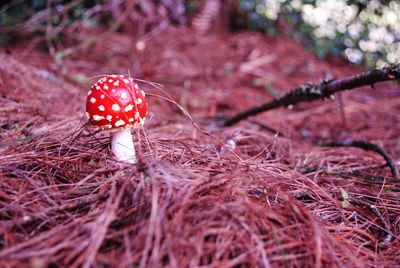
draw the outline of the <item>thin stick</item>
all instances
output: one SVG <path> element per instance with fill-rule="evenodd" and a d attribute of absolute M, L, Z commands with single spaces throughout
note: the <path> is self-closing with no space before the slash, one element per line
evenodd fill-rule
<path fill-rule="evenodd" d="M 390 226 L 386 220 L 384 218 L 377 207 L 374 205 L 368 203 L 361 200 L 355 199 L 349 199 L 349 202 L 353 204 L 354 205 L 356 205 L 368 208 L 374 215 L 378 218 L 382 225 L 381 229 L 385 232 L 385 234 L 384 238 L 380 241 L 380 245 L 384 247 L 388 246 L 388 244 L 392 241 L 393 237 Z"/>
<path fill-rule="evenodd" d="M 372 151 L 380 155 L 384 158 L 386 162 L 386 166 L 388 166 L 391 170 L 392 175 L 395 179 L 399 180 L 399 173 L 396 165 L 395 162 L 389 154 L 382 148 L 375 144 L 366 141 L 358 140 L 347 140 L 345 141 L 334 142 L 326 144 L 322 146 L 337 147 L 353 147 L 360 148 L 365 150 Z"/>
<path fill-rule="evenodd" d="M 400 80 L 400 64 L 387 67 L 370 71 L 356 75 L 330 81 L 324 81 L 318 84 L 309 84 L 297 87 L 289 92 L 261 105 L 252 108 L 228 118 L 222 122 L 222 126 L 225 127 L 234 125 L 247 118 L 279 107 L 293 105 L 302 102 L 309 102 L 329 97 L 335 93 L 360 87 L 368 85 L 373 85 L 378 82 L 394 80 Z"/>

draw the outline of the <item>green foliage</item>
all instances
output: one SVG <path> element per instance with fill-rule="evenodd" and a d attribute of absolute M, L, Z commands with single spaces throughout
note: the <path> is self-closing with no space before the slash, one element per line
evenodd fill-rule
<path fill-rule="evenodd" d="M 185 5 L 186 13 L 190 14 L 197 11 L 199 8 L 201 4 L 199 1 L 193 0 L 190 0 L 186 1 Z"/>
<path fill-rule="evenodd" d="M 322 58 L 328 55 L 341 55 L 354 63 L 363 63 L 370 67 L 381 67 L 388 64 L 394 64 L 400 62 L 400 2 L 396 0 L 375 0 L 371 1 L 361 0 L 239 0 L 239 14 L 246 15 L 246 27 L 262 31 L 272 36 L 279 30 L 283 30 L 288 34 L 295 37 L 299 35 L 307 47 L 315 51 L 318 56 Z"/>

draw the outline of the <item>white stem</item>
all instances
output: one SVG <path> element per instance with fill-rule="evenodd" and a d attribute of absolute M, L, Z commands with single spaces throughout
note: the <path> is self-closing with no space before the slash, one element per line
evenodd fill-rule
<path fill-rule="evenodd" d="M 123 129 L 117 131 L 111 132 L 111 148 L 113 153 L 117 158 L 118 160 L 123 161 L 130 163 L 137 163 L 136 159 L 135 150 L 134 146 L 130 129 Z"/>

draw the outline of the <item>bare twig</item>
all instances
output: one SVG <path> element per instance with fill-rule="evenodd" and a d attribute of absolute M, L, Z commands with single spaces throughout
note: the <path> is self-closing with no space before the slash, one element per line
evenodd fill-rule
<path fill-rule="evenodd" d="M 353 147 L 360 148 L 365 150 L 372 151 L 380 155 L 384 158 L 386 162 L 386 166 L 390 167 L 392 175 L 395 179 L 399 179 L 399 175 L 397 167 L 394 160 L 392 158 L 384 149 L 375 144 L 366 141 L 356 140 L 347 140 L 343 141 L 335 142 L 324 144 L 324 146 L 335 147 Z"/>
<path fill-rule="evenodd" d="M 390 225 L 383 217 L 378 208 L 374 205 L 368 203 L 361 200 L 355 199 L 349 199 L 349 202 L 353 204 L 354 205 L 365 207 L 369 210 L 378 218 L 382 225 L 382 229 L 386 234 L 384 238 L 380 241 L 381 246 L 386 246 L 392 241 L 393 237 L 390 227 Z"/>
<path fill-rule="evenodd" d="M 400 80 L 400 64 L 392 66 L 374 70 L 356 75 L 330 81 L 324 81 L 318 84 L 309 84 L 297 87 L 287 93 L 261 105 L 252 108 L 228 118 L 222 122 L 222 126 L 225 127 L 234 125 L 247 118 L 279 107 L 293 105 L 302 102 L 309 102 L 329 97 L 335 93 L 368 85 L 373 85 L 378 82 L 394 80 Z"/>

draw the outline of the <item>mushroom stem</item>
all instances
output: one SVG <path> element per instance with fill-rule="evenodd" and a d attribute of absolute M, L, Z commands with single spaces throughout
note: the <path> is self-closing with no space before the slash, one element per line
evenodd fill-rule
<path fill-rule="evenodd" d="M 136 157 L 135 150 L 134 146 L 130 129 L 121 129 L 123 130 L 119 130 L 111 132 L 111 148 L 114 155 L 116 156 L 119 161 L 122 161 L 130 163 L 136 163 Z"/>

